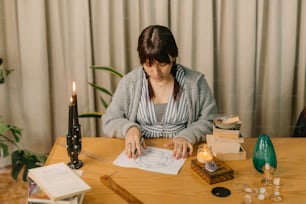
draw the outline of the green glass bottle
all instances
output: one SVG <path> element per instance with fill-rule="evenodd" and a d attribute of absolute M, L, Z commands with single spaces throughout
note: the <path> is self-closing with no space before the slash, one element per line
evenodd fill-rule
<path fill-rule="evenodd" d="M 256 170 L 261 173 L 263 173 L 262 167 L 265 166 L 266 163 L 269 163 L 271 167 L 273 167 L 275 170 L 277 167 L 277 160 L 273 144 L 269 136 L 265 134 L 263 134 L 259 136 L 254 149 L 253 154 L 253 165 Z"/>

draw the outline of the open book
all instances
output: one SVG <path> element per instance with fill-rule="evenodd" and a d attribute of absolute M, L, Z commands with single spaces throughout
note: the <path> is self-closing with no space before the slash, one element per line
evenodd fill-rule
<path fill-rule="evenodd" d="M 65 203 L 70 204 L 74 203 L 78 204 L 82 202 L 85 192 L 89 191 L 91 188 L 86 182 L 82 180 L 78 174 L 73 170 L 69 168 L 66 164 L 62 163 L 57 163 L 51 165 L 30 169 L 28 174 L 29 180 L 29 196 L 28 201 L 31 203 L 38 203 L 36 202 L 44 203 Z M 46 200 L 46 202 L 41 201 Z"/>

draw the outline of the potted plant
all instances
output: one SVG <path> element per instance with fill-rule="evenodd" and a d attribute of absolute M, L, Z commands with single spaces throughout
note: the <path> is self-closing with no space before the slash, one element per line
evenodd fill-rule
<path fill-rule="evenodd" d="M 89 85 L 93 87 L 93 88 L 101 93 L 101 95 L 99 98 L 102 105 L 105 110 L 108 106 L 109 105 L 104 97 L 107 96 L 108 96 L 112 97 L 113 93 L 111 91 L 104 87 L 95 83 L 89 82 Z M 103 66 L 95 65 L 90 68 L 99 71 L 103 71 L 113 75 L 113 76 L 121 78 L 124 76 L 114 68 L 109 66 Z M 102 114 L 101 112 L 93 111 L 95 112 L 83 113 L 85 114 L 80 114 L 79 117 L 88 117 L 101 118 Z"/>
<path fill-rule="evenodd" d="M 41 154 L 33 152 L 23 148 L 18 144 L 22 136 L 22 129 L 17 127 L 18 126 L 11 125 L 5 122 L 0 115 L 0 156 L 5 157 L 9 156 L 9 144 L 13 145 L 16 149 L 11 153 L 12 169 L 11 173 L 13 178 L 17 179 L 20 172 L 23 170 L 23 180 L 26 181 L 27 177 L 28 169 L 34 168 L 43 165 L 47 158 L 47 154 Z M 6 83 L 5 82 L 6 77 L 14 70 L 6 68 L 2 68 L 0 71 L 0 84 Z M 0 68 L 3 62 L 3 61 L 0 57 Z"/>

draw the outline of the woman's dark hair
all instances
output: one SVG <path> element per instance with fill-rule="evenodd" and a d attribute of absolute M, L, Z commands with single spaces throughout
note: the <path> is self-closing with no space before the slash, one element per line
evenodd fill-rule
<path fill-rule="evenodd" d="M 164 63 L 171 64 L 171 57 L 175 59 L 178 55 L 178 50 L 175 39 L 170 29 L 164 26 L 157 25 L 153 25 L 145 28 L 141 33 L 138 39 L 138 45 L 137 50 L 139 55 L 140 63 L 143 64 L 148 62 L 151 67 L 155 60 L 160 63 Z M 176 78 L 176 74 L 177 66 L 174 60 L 171 72 L 174 78 L 174 86 L 173 93 L 175 102 L 180 90 L 180 86 Z M 148 85 L 150 98 L 155 97 L 149 79 L 148 81 Z M 148 75 L 147 76 L 148 79 Z"/>
<path fill-rule="evenodd" d="M 140 63 L 143 64 L 148 61 L 150 65 L 151 66 L 155 60 L 161 63 L 166 63 L 170 64 L 171 63 L 170 56 L 174 58 L 178 57 L 178 49 L 173 35 L 171 31 L 171 30 L 164 26 L 157 25 L 153 25 L 148 27 L 143 30 L 139 37 L 138 42 L 138 46 L 137 50 L 139 55 Z"/>

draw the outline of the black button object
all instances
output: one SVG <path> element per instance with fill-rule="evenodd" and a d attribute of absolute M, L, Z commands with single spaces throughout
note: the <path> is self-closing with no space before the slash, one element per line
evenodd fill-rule
<path fill-rule="evenodd" d="M 216 187 L 212 189 L 211 192 L 212 194 L 218 197 L 226 197 L 230 195 L 231 193 L 232 192 L 228 189 L 223 187 Z"/>

